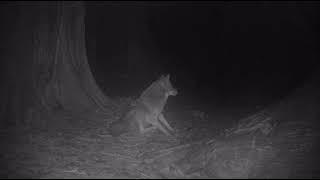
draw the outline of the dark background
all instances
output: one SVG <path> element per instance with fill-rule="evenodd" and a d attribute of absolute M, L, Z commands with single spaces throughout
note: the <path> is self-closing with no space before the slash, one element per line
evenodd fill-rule
<path fill-rule="evenodd" d="M 87 44 L 89 61 L 99 85 L 105 88 L 106 93 L 111 96 L 138 96 L 140 92 L 162 73 L 171 73 L 173 84 L 181 92 L 177 98 L 193 98 L 205 103 L 210 102 L 219 105 L 242 103 L 253 105 L 261 105 L 270 103 L 285 96 L 302 82 L 318 63 L 318 54 L 319 30 L 318 15 L 319 3 L 287 2 L 202 2 L 198 3 L 192 2 L 124 2 L 112 3 L 92 2 L 87 4 Z M 133 60 L 138 67 L 135 72 L 126 76 L 128 61 Z M 134 49 L 135 54 L 130 52 L 130 48 Z"/>
<path fill-rule="evenodd" d="M 118 1 L 101 2 L 87 1 L 86 6 L 86 27 L 87 53 L 90 66 L 99 86 L 111 97 L 120 96 L 139 96 L 142 91 L 163 73 L 170 73 L 173 85 L 179 90 L 179 94 L 175 99 L 179 101 L 198 102 L 205 104 L 220 106 L 238 106 L 247 105 L 252 106 L 269 104 L 282 98 L 301 84 L 318 64 L 319 39 L 318 2 L 183 2 L 130 2 Z M 1 51 L 5 51 L 4 47 L 10 39 L 10 35 L 18 21 L 19 15 L 18 9 L 8 2 L 3 2 L 1 8 L 1 20 L 2 24 L 1 33 Z"/>

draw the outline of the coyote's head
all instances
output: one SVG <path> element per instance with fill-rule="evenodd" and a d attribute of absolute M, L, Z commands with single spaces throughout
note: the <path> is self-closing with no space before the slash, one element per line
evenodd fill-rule
<path fill-rule="evenodd" d="M 164 89 L 167 96 L 175 96 L 179 93 L 178 92 L 175 88 L 174 89 L 170 81 L 170 76 L 169 74 L 165 76 L 163 75 L 161 76 L 159 80 L 160 80 L 160 84 Z"/>

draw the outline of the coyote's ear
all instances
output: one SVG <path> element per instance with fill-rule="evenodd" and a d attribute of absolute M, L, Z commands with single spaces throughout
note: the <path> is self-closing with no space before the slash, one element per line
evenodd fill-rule
<path fill-rule="evenodd" d="M 167 74 L 166 78 L 169 80 L 170 78 L 170 74 Z"/>

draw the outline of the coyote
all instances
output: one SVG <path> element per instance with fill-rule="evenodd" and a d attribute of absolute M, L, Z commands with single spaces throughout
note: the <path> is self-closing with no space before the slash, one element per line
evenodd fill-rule
<path fill-rule="evenodd" d="M 163 116 L 162 112 L 165 105 L 169 96 L 177 96 L 178 92 L 172 85 L 170 81 L 170 74 L 163 76 L 163 75 L 157 80 L 150 85 L 141 95 L 138 99 L 136 105 L 117 121 L 111 124 L 109 128 L 111 135 L 115 137 L 127 132 L 132 131 L 138 131 L 142 134 L 157 128 L 167 135 L 172 135 L 169 131 L 173 132 L 174 130 Z"/>

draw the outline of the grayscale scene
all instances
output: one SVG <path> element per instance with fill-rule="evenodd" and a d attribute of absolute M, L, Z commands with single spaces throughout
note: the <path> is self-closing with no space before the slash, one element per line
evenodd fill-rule
<path fill-rule="evenodd" d="M 293 1 L 135 1 L 1 1 L 0 6 L 0 82 L 0 178 L 60 178 L 143 179 L 247 178 L 320 178 L 319 154 L 320 150 L 320 59 L 320 39 L 319 2 Z"/>

